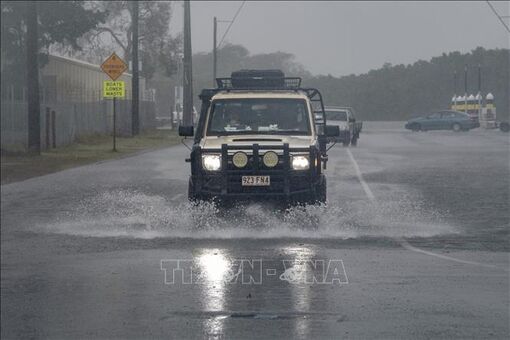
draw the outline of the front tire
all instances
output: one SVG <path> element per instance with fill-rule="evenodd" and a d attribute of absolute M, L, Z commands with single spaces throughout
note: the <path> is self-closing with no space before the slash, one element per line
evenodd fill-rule
<path fill-rule="evenodd" d="M 357 146 L 357 141 L 359 137 L 358 136 L 354 136 L 351 141 L 351 146 L 355 146 L 353 147 Z"/>
<path fill-rule="evenodd" d="M 454 123 L 452 126 L 452 130 L 455 132 L 460 132 L 462 129 L 461 125 L 457 123 Z"/>
<path fill-rule="evenodd" d="M 325 176 L 322 176 L 321 180 L 320 180 L 318 185 L 317 185 L 315 194 L 313 198 L 312 203 L 316 203 L 325 204 L 327 200 L 327 184 Z"/>
<path fill-rule="evenodd" d="M 413 132 L 419 132 L 421 129 L 421 125 L 417 123 L 415 123 L 411 125 L 410 128 Z"/>
<path fill-rule="evenodd" d="M 198 201 L 199 200 L 198 196 L 195 191 L 193 183 L 190 177 L 188 184 L 188 199 L 190 202 L 194 202 L 194 203 Z"/>

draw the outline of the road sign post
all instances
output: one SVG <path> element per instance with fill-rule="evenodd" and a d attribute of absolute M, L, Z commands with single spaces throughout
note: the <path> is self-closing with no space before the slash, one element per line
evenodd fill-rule
<path fill-rule="evenodd" d="M 110 57 L 105 60 L 101 66 L 101 68 L 113 81 L 103 80 L 103 98 L 109 99 L 113 99 L 113 151 L 116 152 L 116 98 L 125 98 L 125 81 L 116 81 L 125 71 L 128 67 L 126 63 L 119 57 L 114 53 Z"/>
<path fill-rule="evenodd" d="M 117 152 L 116 145 L 116 97 L 113 97 L 113 151 L 116 152 Z"/>
<path fill-rule="evenodd" d="M 109 98 L 113 99 L 113 151 L 117 152 L 116 147 L 116 98 L 125 98 L 125 81 L 103 81 L 103 98 Z"/>

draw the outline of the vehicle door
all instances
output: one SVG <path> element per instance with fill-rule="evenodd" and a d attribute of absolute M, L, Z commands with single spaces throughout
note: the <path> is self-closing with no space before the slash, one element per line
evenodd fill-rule
<path fill-rule="evenodd" d="M 456 114 L 454 112 L 448 111 L 443 111 L 441 117 L 441 129 L 447 130 L 451 129 L 451 126 L 456 122 L 457 122 Z"/>
<path fill-rule="evenodd" d="M 424 121 L 422 125 L 422 128 L 424 128 L 428 130 L 436 130 L 441 128 L 442 122 L 441 117 L 441 113 L 437 112 L 435 113 L 429 114 Z"/>
<path fill-rule="evenodd" d="M 354 131 L 354 129 L 355 119 L 352 111 L 348 110 L 346 110 L 347 116 L 347 123 L 348 123 L 351 136 L 353 135 Z"/>

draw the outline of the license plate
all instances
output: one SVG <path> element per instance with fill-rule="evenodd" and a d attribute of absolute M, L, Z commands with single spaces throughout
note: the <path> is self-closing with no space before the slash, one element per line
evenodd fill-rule
<path fill-rule="evenodd" d="M 270 186 L 270 176 L 242 176 L 242 186 Z"/>

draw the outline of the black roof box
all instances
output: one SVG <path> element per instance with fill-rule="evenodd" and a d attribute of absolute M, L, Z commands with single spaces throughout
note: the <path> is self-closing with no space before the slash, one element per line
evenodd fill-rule
<path fill-rule="evenodd" d="M 233 88 L 262 88 L 267 87 L 274 88 L 285 87 L 285 74 L 281 70 L 275 69 L 271 69 L 269 70 L 243 70 L 235 71 L 231 73 L 231 83 Z"/>

